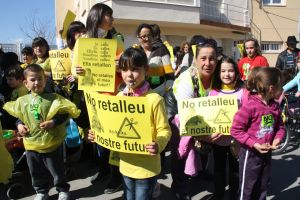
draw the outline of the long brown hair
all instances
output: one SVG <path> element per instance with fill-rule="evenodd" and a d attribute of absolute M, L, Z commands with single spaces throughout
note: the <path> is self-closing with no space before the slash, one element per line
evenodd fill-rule
<path fill-rule="evenodd" d="M 98 30 L 99 24 L 101 24 L 103 17 L 107 14 L 113 14 L 113 10 L 108 6 L 105 4 L 101 3 L 97 3 L 91 8 L 88 14 L 86 22 L 87 36 L 90 38 L 97 38 L 98 36 Z"/>
<path fill-rule="evenodd" d="M 243 44 L 243 57 L 247 57 L 247 54 L 245 44 L 250 41 L 254 42 L 255 49 L 256 55 L 260 55 L 260 56 L 262 55 L 261 50 L 259 45 L 258 40 L 257 40 L 254 38 L 250 38 L 246 40 L 245 40 Z"/>

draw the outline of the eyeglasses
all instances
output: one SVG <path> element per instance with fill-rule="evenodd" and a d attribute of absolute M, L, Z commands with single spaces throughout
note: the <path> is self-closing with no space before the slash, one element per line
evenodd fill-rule
<path fill-rule="evenodd" d="M 141 35 L 143 36 L 138 36 L 138 38 L 145 40 L 147 38 L 148 39 L 152 38 L 152 35 Z"/>

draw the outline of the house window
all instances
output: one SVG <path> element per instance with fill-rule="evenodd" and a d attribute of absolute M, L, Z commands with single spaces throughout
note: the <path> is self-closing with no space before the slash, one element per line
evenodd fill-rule
<path fill-rule="evenodd" d="M 280 53 L 282 50 L 282 42 L 277 42 L 267 43 L 263 43 L 262 41 L 261 46 L 262 53 Z"/>
<path fill-rule="evenodd" d="M 265 6 L 285 6 L 286 4 L 286 0 L 262 0 L 262 4 Z"/>

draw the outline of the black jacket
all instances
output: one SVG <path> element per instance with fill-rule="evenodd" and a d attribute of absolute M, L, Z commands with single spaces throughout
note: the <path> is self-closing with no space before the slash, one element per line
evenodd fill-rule
<path fill-rule="evenodd" d="M 286 62 L 287 60 L 287 50 L 285 50 L 279 54 L 277 60 L 275 67 L 281 70 L 287 70 L 294 74 L 294 75 L 296 74 L 298 70 L 297 71 L 296 59 L 294 62 L 294 66 L 287 66 Z M 294 52 L 293 51 L 294 55 L 294 57 L 295 59 L 298 55 L 298 51 L 299 53 L 300 49 L 296 48 Z"/>

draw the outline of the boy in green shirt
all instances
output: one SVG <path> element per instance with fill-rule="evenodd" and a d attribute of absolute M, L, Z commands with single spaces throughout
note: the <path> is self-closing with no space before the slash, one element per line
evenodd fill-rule
<path fill-rule="evenodd" d="M 23 83 L 24 79 L 23 74 L 23 70 L 22 68 L 18 66 L 13 66 L 15 67 L 10 67 L 6 72 L 6 77 L 8 86 L 13 89 L 13 90 L 9 99 L 10 101 L 14 101 L 17 100 L 18 97 L 28 94 L 28 90 Z"/>

